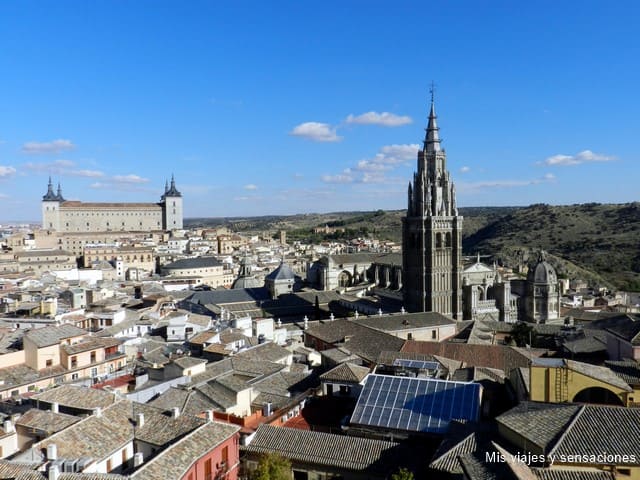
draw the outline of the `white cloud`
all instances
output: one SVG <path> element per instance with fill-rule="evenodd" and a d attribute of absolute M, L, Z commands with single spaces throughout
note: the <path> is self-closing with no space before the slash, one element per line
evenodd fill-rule
<path fill-rule="evenodd" d="M 355 180 L 350 169 L 345 169 L 342 174 L 332 175 L 322 175 L 321 180 L 325 183 L 336 183 L 340 184 L 351 183 Z"/>
<path fill-rule="evenodd" d="M 12 176 L 16 173 L 16 169 L 14 167 L 10 166 L 0 166 L 0 178 L 4 178 Z"/>
<path fill-rule="evenodd" d="M 58 139 L 50 142 L 34 142 L 36 141 L 26 142 L 22 147 L 22 152 L 28 154 L 54 154 L 75 149 L 76 147 L 70 140 L 62 139 Z"/>
<path fill-rule="evenodd" d="M 61 159 L 50 162 L 29 162 L 24 164 L 24 168 L 32 172 L 71 176 L 93 178 L 99 178 L 105 176 L 104 172 L 98 170 L 86 169 L 71 169 L 77 165 L 72 160 Z"/>
<path fill-rule="evenodd" d="M 556 178 L 554 174 L 548 173 L 541 177 L 533 179 L 517 180 L 508 179 L 504 180 L 495 180 L 472 182 L 460 182 L 456 184 L 458 192 L 463 193 L 476 193 L 483 190 L 500 189 L 522 187 L 547 183 L 554 182 Z"/>
<path fill-rule="evenodd" d="M 543 161 L 537 163 L 549 166 L 572 166 L 584 163 L 597 162 L 604 162 L 616 160 L 616 157 L 608 155 L 598 154 L 588 150 L 584 150 L 574 155 L 569 155 L 559 154 L 549 157 Z"/>
<path fill-rule="evenodd" d="M 298 136 L 310 140 L 318 142 L 337 142 L 342 140 L 342 138 L 336 134 L 336 128 L 326 123 L 312 122 L 306 122 L 295 127 L 288 133 L 293 136 Z"/>
<path fill-rule="evenodd" d="M 341 174 L 333 175 L 325 175 L 321 177 L 323 182 L 328 183 L 397 183 L 397 179 L 390 179 L 385 176 L 384 172 L 392 171 L 400 165 L 405 164 L 416 157 L 419 148 L 419 144 L 394 144 L 383 146 L 373 158 L 365 159 L 358 161 L 354 167 L 344 170 Z"/>
<path fill-rule="evenodd" d="M 460 173 L 465 174 L 463 173 L 467 173 L 472 169 L 468 166 L 464 166 L 459 169 Z"/>
<path fill-rule="evenodd" d="M 383 146 L 377 154 L 371 159 L 360 160 L 355 169 L 362 171 L 375 171 L 390 170 L 401 164 L 405 163 L 415 158 L 419 148 L 418 144 L 395 144 L 393 145 Z"/>
<path fill-rule="evenodd" d="M 139 176 L 134 174 L 129 174 L 127 175 L 116 175 L 112 177 L 112 181 L 116 183 L 133 184 L 138 184 L 147 183 L 151 180 Z"/>
<path fill-rule="evenodd" d="M 95 178 L 103 177 L 105 175 L 103 172 L 96 170 L 80 169 L 82 170 L 74 170 L 67 173 L 70 175 L 82 177 Z"/>
<path fill-rule="evenodd" d="M 34 162 L 29 162 L 24 165 L 24 168 L 31 171 L 40 173 L 59 174 L 63 173 L 67 169 L 75 165 L 73 161 L 69 160 L 64 160 L 63 159 L 50 162 L 42 162 L 38 163 Z"/>
<path fill-rule="evenodd" d="M 244 186 L 245 191 L 246 190 L 251 190 L 249 191 L 256 190 L 259 188 L 254 184 L 248 184 Z"/>
<path fill-rule="evenodd" d="M 377 113 L 379 112 L 370 111 L 356 116 L 352 114 L 348 115 L 345 121 L 348 124 L 375 125 L 390 127 L 395 127 L 413 123 L 411 117 L 407 116 L 401 116 L 388 112 Z"/>
<path fill-rule="evenodd" d="M 0 193 L 0 199 L 9 199 L 10 197 L 10 196 L 6 194 Z"/>

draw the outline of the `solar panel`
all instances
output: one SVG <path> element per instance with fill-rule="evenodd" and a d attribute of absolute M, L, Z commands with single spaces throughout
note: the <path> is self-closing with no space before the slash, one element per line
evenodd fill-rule
<path fill-rule="evenodd" d="M 439 362 L 431 361 L 414 360 L 398 358 L 393 361 L 393 365 L 397 366 L 421 369 L 432 370 L 437 370 L 440 366 Z"/>
<path fill-rule="evenodd" d="M 459 382 L 425 378 L 400 377 L 376 374 L 370 374 L 367 378 L 354 410 L 351 420 L 351 424 L 371 426 L 408 431 L 435 433 L 444 433 L 452 419 L 462 419 L 472 421 L 478 420 L 480 407 L 481 387 L 478 383 Z"/>

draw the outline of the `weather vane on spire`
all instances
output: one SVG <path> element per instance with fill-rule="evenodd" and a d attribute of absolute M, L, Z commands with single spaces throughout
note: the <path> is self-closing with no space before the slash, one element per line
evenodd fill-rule
<path fill-rule="evenodd" d="M 435 88 L 435 84 L 432 80 L 431 85 L 429 90 L 430 92 L 431 96 L 431 100 L 432 104 L 434 102 Z"/>

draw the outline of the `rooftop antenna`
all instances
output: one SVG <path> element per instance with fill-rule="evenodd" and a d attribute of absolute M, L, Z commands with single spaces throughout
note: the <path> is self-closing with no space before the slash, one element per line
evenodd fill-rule
<path fill-rule="evenodd" d="M 433 80 L 432 79 L 431 85 L 429 90 L 430 92 L 431 99 L 431 103 L 435 102 L 434 101 L 435 91 L 435 84 Z"/>

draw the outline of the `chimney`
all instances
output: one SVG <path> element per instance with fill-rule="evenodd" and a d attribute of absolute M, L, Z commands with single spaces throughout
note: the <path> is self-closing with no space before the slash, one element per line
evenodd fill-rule
<path fill-rule="evenodd" d="M 50 465 L 48 471 L 48 480 L 58 480 L 60 475 L 59 465 Z"/>
<path fill-rule="evenodd" d="M 144 426 L 145 419 L 144 417 L 144 413 L 138 413 L 137 415 L 137 419 L 136 426 L 139 428 Z"/>
<path fill-rule="evenodd" d="M 7 434 L 15 432 L 15 429 L 12 421 L 8 419 L 4 421 L 3 426 L 4 432 Z"/>
<path fill-rule="evenodd" d="M 99 418 L 102 417 L 102 408 L 100 407 L 96 407 L 93 411 L 94 415 Z"/>
<path fill-rule="evenodd" d="M 206 410 L 206 419 L 208 422 L 212 422 L 214 421 L 214 417 L 213 410 Z"/>
<path fill-rule="evenodd" d="M 144 457 L 142 452 L 138 452 L 134 454 L 133 461 L 134 468 L 136 468 L 143 464 L 144 462 Z"/>
<path fill-rule="evenodd" d="M 178 407 L 172 407 L 171 412 L 171 417 L 174 418 L 174 419 L 179 417 L 180 415 L 180 408 Z"/>
<path fill-rule="evenodd" d="M 47 460 L 52 461 L 57 460 L 57 448 L 56 444 L 52 443 L 48 445 L 47 446 Z"/>
<path fill-rule="evenodd" d="M 59 413 L 59 404 L 56 402 L 52 402 L 51 407 L 51 411 L 54 413 Z"/>

